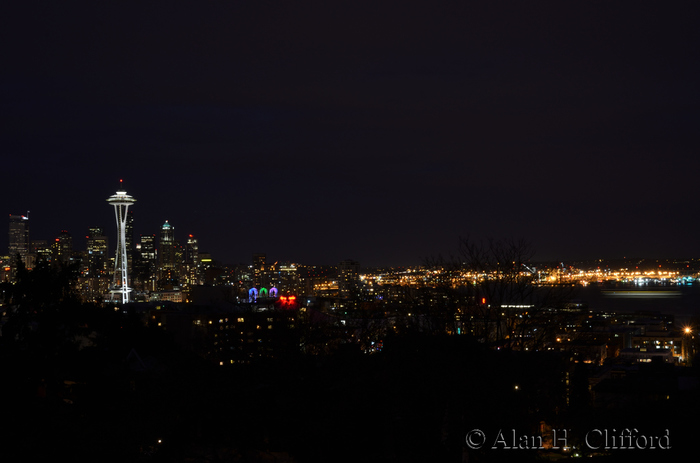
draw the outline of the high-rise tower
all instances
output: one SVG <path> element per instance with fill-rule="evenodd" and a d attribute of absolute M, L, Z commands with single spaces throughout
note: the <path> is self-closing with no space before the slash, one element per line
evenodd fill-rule
<path fill-rule="evenodd" d="M 96 227 L 89 228 L 89 233 L 86 237 L 87 241 L 87 258 L 84 264 L 89 278 L 99 278 L 107 274 L 108 244 L 108 237 L 104 235 L 102 228 Z"/>
<path fill-rule="evenodd" d="M 174 236 L 174 227 L 166 220 L 161 229 L 158 252 L 160 280 L 159 285 L 160 289 L 171 289 L 179 284 L 179 268 L 181 261 L 181 255 L 179 259 L 178 254 L 181 254 L 178 249 L 179 245 Z"/>
<path fill-rule="evenodd" d="M 155 291 L 158 278 L 158 269 L 156 257 L 156 235 L 140 235 L 139 249 L 135 261 L 138 265 L 135 265 L 137 277 L 142 290 Z"/>
<path fill-rule="evenodd" d="M 59 235 L 54 241 L 52 245 L 52 262 L 57 265 L 60 262 L 64 264 L 68 264 L 70 263 L 73 251 L 73 243 L 72 238 L 69 232 L 65 230 L 62 230 Z"/>
<path fill-rule="evenodd" d="M 109 291 L 108 260 L 108 237 L 104 235 L 103 229 L 99 227 L 91 227 L 87 236 L 85 258 L 83 262 L 83 273 L 85 286 L 83 292 L 83 297 L 88 301 L 100 302 L 104 301 L 105 294 Z"/>
<path fill-rule="evenodd" d="M 9 230 L 9 244 L 8 249 L 10 261 L 12 264 L 13 272 L 17 267 L 16 259 L 18 254 L 20 259 L 25 266 L 28 264 L 27 260 L 30 249 L 29 232 L 29 224 L 28 213 L 27 216 L 21 215 L 10 215 Z"/>
<path fill-rule="evenodd" d="M 184 259 L 185 275 L 184 275 L 186 284 L 191 287 L 200 284 L 199 271 L 200 269 L 198 241 L 191 233 L 188 237 Z"/>
<path fill-rule="evenodd" d="M 136 200 L 123 190 L 122 182 L 120 179 L 120 187 L 116 194 L 109 197 L 107 201 L 114 206 L 117 225 L 117 246 L 115 258 L 114 276 L 113 285 L 111 292 L 112 297 L 121 293 L 121 301 L 123 304 L 129 302 L 129 295 L 130 289 L 128 285 L 129 281 L 128 274 L 128 265 L 126 231 L 126 226 L 129 206 L 133 204 Z"/>

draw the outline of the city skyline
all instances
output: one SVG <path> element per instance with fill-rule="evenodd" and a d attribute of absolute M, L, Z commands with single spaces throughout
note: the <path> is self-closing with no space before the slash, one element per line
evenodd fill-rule
<path fill-rule="evenodd" d="M 286 5 L 225 3 L 189 9 L 172 5 L 135 10 L 87 3 L 84 7 L 12 4 L 1 32 L 7 47 L 0 83 L 3 93 L 0 139 L 5 177 L 5 214 L 31 213 L 33 237 L 50 240 L 63 229 L 80 238 L 93 226 L 105 229 L 113 241 L 112 220 L 103 203 L 121 177 L 139 203 L 134 209 L 135 235 L 156 233 L 166 219 L 183 235 L 196 235 L 200 248 L 225 263 L 248 262 L 252 253 L 263 252 L 280 259 L 332 265 L 349 258 L 369 266 L 416 265 L 435 255 L 457 253 L 460 235 L 475 238 L 523 238 L 531 242 L 539 260 L 573 260 L 624 257 L 686 258 L 700 255 L 696 206 L 698 82 L 700 75 L 696 5 L 678 7 L 656 4 L 527 5 L 523 4 L 428 6 L 418 2 Z M 9 245 L 3 232 L 0 250 Z"/>
<path fill-rule="evenodd" d="M 274 260 L 300 263 L 306 265 L 337 265 L 341 262 L 348 259 L 360 261 L 363 267 L 408 267 L 428 265 L 438 259 L 454 260 L 459 254 L 460 240 L 467 238 L 484 243 L 490 240 L 500 240 L 523 239 L 532 246 L 537 242 L 511 235 L 491 236 L 476 236 L 468 234 L 453 237 L 454 246 L 435 246 L 436 251 L 428 255 L 418 256 L 406 254 L 396 261 L 372 259 L 365 251 L 360 250 L 353 255 L 343 253 L 342 248 L 332 250 L 328 255 L 339 256 L 337 260 L 320 258 L 316 260 L 310 257 L 315 254 L 301 255 L 277 246 L 269 246 L 275 251 L 270 253 L 268 248 L 232 249 L 216 249 L 204 243 L 203 251 L 209 254 L 222 265 L 250 264 L 257 253 L 269 254 Z M 30 220 L 28 211 L 24 214 L 9 214 L 9 234 L 1 234 L 0 242 L 4 241 L 2 247 L 8 251 L 7 257 L 11 257 L 11 246 L 9 237 L 14 231 L 13 221 L 20 219 L 29 226 L 28 245 L 33 241 L 51 242 L 66 234 L 72 238 L 72 248 L 77 251 L 89 248 L 90 234 L 94 228 L 103 229 L 108 238 L 110 258 L 114 258 L 114 252 L 119 240 L 113 225 L 105 226 L 97 221 L 81 222 L 91 224 L 83 230 L 75 230 L 71 227 L 55 227 L 37 222 L 35 212 Z M 665 254 L 643 253 L 610 253 L 606 255 L 603 251 L 586 255 L 572 253 L 568 255 L 559 255 L 533 247 L 533 258 L 529 261 L 538 263 L 577 262 L 602 260 L 606 261 L 640 259 L 657 259 L 668 260 L 699 259 L 698 253 L 669 253 Z M 148 218 L 149 225 L 155 222 L 159 222 L 155 227 L 146 229 L 134 217 L 134 208 L 129 210 L 130 218 L 135 224 L 131 223 L 134 242 L 126 249 L 133 251 L 141 238 L 150 236 L 157 237 L 162 236 L 164 228 L 172 228 L 169 234 L 177 237 L 176 241 L 184 243 L 188 238 L 199 238 L 200 234 L 194 234 L 178 225 L 178 232 L 175 236 L 176 223 L 171 224 L 170 219 L 156 220 L 152 217 Z M 213 236 L 207 231 L 202 230 L 204 236 Z M 358 254 L 368 258 L 364 260 L 356 258 Z M 235 256 L 228 260 L 223 256 Z M 160 253 L 160 246 L 155 247 Z M 184 221 L 191 224 L 193 220 Z"/>

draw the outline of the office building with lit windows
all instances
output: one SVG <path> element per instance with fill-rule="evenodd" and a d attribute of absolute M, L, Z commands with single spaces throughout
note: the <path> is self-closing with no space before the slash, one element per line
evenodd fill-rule
<path fill-rule="evenodd" d="M 12 215 L 11 213 L 9 220 L 9 238 L 8 255 L 12 264 L 13 271 L 16 267 L 16 260 L 18 255 L 23 264 L 27 267 L 28 261 L 27 261 L 30 248 L 29 229 L 29 220 L 28 215 Z"/>
<path fill-rule="evenodd" d="M 108 249 L 108 238 L 104 233 L 103 229 L 98 227 L 91 227 L 86 238 L 86 247 L 85 256 L 82 264 L 83 270 L 81 279 L 82 295 L 84 300 L 95 302 L 99 302 L 104 301 L 109 290 L 110 278 L 109 272 L 110 268 L 110 263 Z"/>
<path fill-rule="evenodd" d="M 59 235 L 54 241 L 52 245 L 52 262 L 57 265 L 60 263 L 65 264 L 70 264 L 73 256 L 73 240 L 71 235 L 67 230 L 62 230 Z"/>
<path fill-rule="evenodd" d="M 179 285 L 179 270 L 181 259 L 178 259 L 178 255 L 182 253 L 178 249 L 178 243 L 176 242 L 174 233 L 175 231 L 174 227 L 166 220 L 161 228 L 158 247 L 159 269 L 159 280 L 158 289 L 163 290 L 170 290 Z"/>
<path fill-rule="evenodd" d="M 184 284 L 188 287 L 195 286 L 201 284 L 200 273 L 199 248 L 197 239 L 191 234 L 188 237 L 186 246 L 184 252 L 183 272 Z"/>
<path fill-rule="evenodd" d="M 352 260 L 345 260 L 339 263 L 339 277 L 338 282 L 339 292 L 341 297 L 359 297 L 360 285 L 359 273 L 360 269 L 359 262 Z"/>
<path fill-rule="evenodd" d="M 108 265 L 109 260 L 108 247 L 108 238 L 104 233 L 103 229 L 98 227 L 91 227 L 86 238 L 87 242 L 86 244 L 87 258 L 84 264 L 88 276 L 97 278 L 108 275 L 109 266 Z"/>
<path fill-rule="evenodd" d="M 46 263 L 51 262 L 52 258 L 52 252 L 51 247 L 46 240 L 32 240 L 30 247 L 31 251 L 30 254 L 34 258 L 35 264 Z"/>
<path fill-rule="evenodd" d="M 158 263 L 156 245 L 156 234 L 150 235 L 140 235 L 140 241 L 136 247 L 136 255 L 134 261 L 134 284 L 138 291 L 156 291 L 158 278 Z"/>
<path fill-rule="evenodd" d="M 267 281 L 264 281 L 264 276 L 266 268 L 266 254 L 262 253 L 254 253 L 253 256 L 253 283 L 254 287 L 258 289 L 266 285 Z"/>

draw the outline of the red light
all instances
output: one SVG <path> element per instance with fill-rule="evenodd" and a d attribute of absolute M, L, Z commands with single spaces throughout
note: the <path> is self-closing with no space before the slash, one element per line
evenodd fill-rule
<path fill-rule="evenodd" d="M 486 298 L 482 298 L 482 304 L 486 304 Z"/>
<path fill-rule="evenodd" d="M 292 295 L 293 296 L 289 296 L 289 300 L 292 301 L 293 301 L 297 298 L 296 297 Z"/>
<path fill-rule="evenodd" d="M 281 301 L 286 302 L 287 298 L 288 297 L 282 296 L 280 298 Z"/>

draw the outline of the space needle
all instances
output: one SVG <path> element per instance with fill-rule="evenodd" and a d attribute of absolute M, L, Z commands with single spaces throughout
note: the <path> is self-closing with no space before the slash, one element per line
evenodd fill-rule
<path fill-rule="evenodd" d="M 128 275 L 128 266 L 126 242 L 126 225 L 128 209 L 136 200 L 123 190 L 122 180 L 120 180 L 119 190 L 113 195 L 106 200 L 114 206 L 117 225 L 117 246 L 115 258 L 114 276 L 112 288 L 110 291 L 112 301 L 115 296 L 121 294 L 121 301 L 123 305 L 129 302 L 129 293 L 131 290 L 128 285 L 129 280 Z"/>

